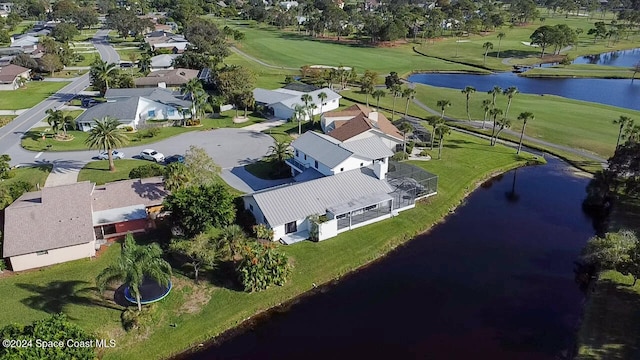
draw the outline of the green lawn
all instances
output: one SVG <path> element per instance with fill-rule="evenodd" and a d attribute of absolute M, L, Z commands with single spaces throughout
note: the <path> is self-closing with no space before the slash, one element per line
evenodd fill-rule
<path fill-rule="evenodd" d="M 535 115 L 535 120 L 529 122 L 526 129 L 527 135 L 553 143 L 586 150 L 606 158 L 613 154 L 618 133 L 618 127 L 612 124 L 612 120 L 624 114 L 640 122 L 640 112 L 631 110 L 604 105 L 568 99 L 551 95 L 517 94 L 513 99 L 509 115 L 513 123 L 511 130 L 520 131 L 522 123 L 516 120 L 519 113 L 529 111 Z M 465 97 L 459 90 L 434 87 L 423 85 L 416 85 L 417 94 L 416 98 L 429 107 L 438 110 L 437 101 L 443 99 L 451 100 L 452 106 L 446 109 L 446 116 L 462 119 L 466 119 Z M 490 99 L 490 95 L 483 92 L 478 92 L 471 95 L 470 110 L 472 119 L 482 120 L 484 113 L 481 107 L 482 100 Z M 506 96 L 498 96 L 497 101 L 497 106 L 502 109 L 506 108 L 507 100 Z"/>
<path fill-rule="evenodd" d="M 152 359 L 163 358 L 215 336 L 254 315 L 312 289 L 312 284 L 324 284 L 376 259 L 412 237 L 434 225 L 452 211 L 475 186 L 492 175 L 523 164 L 526 159 L 516 157 L 515 150 L 500 146 L 493 147 L 474 137 L 453 133 L 446 141 L 442 160 L 413 163 L 439 176 L 438 195 L 419 203 L 415 209 L 404 212 L 399 216 L 345 233 L 321 243 L 306 242 L 282 248 L 292 259 L 294 264 L 292 276 L 285 286 L 273 288 L 263 292 L 250 294 L 223 287 L 216 287 L 206 283 L 197 288 L 180 276 L 174 277 L 174 291 L 158 305 L 158 316 L 151 331 L 124 333 L 120 326 L 120 307 L 104 302 L 95 289 L 94 277 L 117 256 L 120 246 L 114 245 L 96 259 L 76 261 L 5 278 L 0 281 L 0 292 L 11 296 L 0 297 L 0 307 L 5 310 L 0 315 L 0 323 L 25 323 L 44 317 L 50 312 L 63 311 L 76 323 L 99 336 L 117 339 L 117 348 L 105 350 L 103 359 Z M 124 162 L 118 160 L 117 165 L 124 169 Z M 198 312 L 198 300 L 203 308 Z M 86 179 L 81 171 L 80 180 Z"/>
<path fill-rule="evenodd" d="M 475 68 L 423 56 L 413 52 L 411 45 L 400 45 L 388 48 L 353 44 L 340 44 L 311 38 L 295 31 L 284 31 L 265 25 L 256 25 L 251 22 L 236 20 L 228 23 L 229 27 L 234 27 L 245 33 L 246 38 L 236 45 L 242 51 L 271 65 L 282 67 L 298 68 L 305 65 L 321 65 L 354 67 L 360 74 L 368 69 L 384 74 L 394 71 L 404 75 L 414 71 L 431 70 L 453 71 L 457 70 L 480 71 Z"/>
<path fill-rule="evenodd" d="M 252 70 L 256 77 L 256 81 L 255 86 L 261 88 L 272 89 L 279 88 L 285 85 L 284 80 L 287 75 L 299 76 L 299 71 L 288 70 L 284 69 L 276 69 L 258 65 L 255 63 L 233 52 L 230 56 L 224 59 L 224 64 L 243 66 Z"/>
<path fill-rule="evenodd" d="M 0 97 L 0 110 L 14 110 L 31 108 L 32 107 L 44 100 L 69 83 L 67 82 L 48 82 L 41 81 L 37 82 L 29 82 L 25 87 L 12 91 L 3 91 Z"/>
<path fill-rule="evenodd" d="M 245 165 L 245 169 L 250 173 L 259 178 L 268 180 L 273 179 L 282 179 L 290 177 L 290 169 L 288 165 L 284 165 L 285 169 L 279 173 L 277 172 L 278 166 L 274 161 L 268 160 L 261 160 L 251 164 Z"/>
<path fill-rule="evenodd" d="M 633 288 L 631 278 L 614 271 L 608 271 L 601 274 L 600 278 L 596 283 L 594 291 L 589 293 L 584 317 L 578 335 L 578 359 L 584 360 L 627 359 L 637 359 L 640 355 L 640 310 L 640 282 Z"/>
<path fill-rule="evenodd" d="M 606 66 L 586 64 L 565 65 L 557 65 L 552 67 L 540 68 L 535 68 L 527 71 L 520 75 L 527 77 L 578 77 L 601 78 L 632 78 L 634 74 L 630 68 L 623 68 L 610 66 Z"/>
<path fill-rule="evenodd" d="M 51 131 L 46 132 L 47 127 L 39 127 L 32 129 L 26 133 L 21 142 L 22 147 L 31 151 L 63 151 L 86 150 L 89 148 L 84 144 L 89 134 L 86 132 L 71 130 L 67 133 L 75 138 L 70 141 L 59 141 L 54 139 Z M 250 121 L 239 124 L 233 123 L 234 112 L 226 112 L 220 119 L 206 119 L 202 120 L 202 126 L 196 127 L 175 127 L 173 126 L 161 128 L 159 134 L 151 138 L 147 138 L 137 139 L 133 133 L 126 134 L 130 140 L 128 146 L 135 146 L 151 144 L 164 139 L 190 131 L 201 131 L 226 127 L 240 128 L 265 120 L 250 114 Z M 42 137 L 43 130 L 47 135 L 43 141 Z M 52 147 L 48 148 L 49 144 Z"/>
<path fill-rule="evenodd" d="M 89 162 L 80 171 L 78 175 L 78 181 L 90 181 L 99 185 L 110 182 L 129 179 L 129 172 L 134 168 L 144 165 L 150 164 L 151 162 L 145 160 L 129 159 L 116 159 L 115 162 L 116 171 L 112 172 L 109 171 L 109 165 L 108 160 L 101 160 Z"/>
<path fill-rule="evenodd" d="M 26 167 L 16 168 L 11 170 L 9 179 L 0 180 L 0 186 L 5 186 L 9 185 L 14 182 L 21 181 L 25 181 L 33 185 L 34 190 L 38 185 L 43 186 L 52 168 L 52 165 L 41 165 L 43 166 Z"/>

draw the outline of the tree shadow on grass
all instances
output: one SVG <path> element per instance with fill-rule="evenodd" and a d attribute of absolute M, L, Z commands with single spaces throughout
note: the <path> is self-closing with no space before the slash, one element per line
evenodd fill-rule
<path fill-rule="evenodd" d="M 539 57 L 541 50 L 538 48 L 532 48 L 532 50 L 515 50 L 511 49 L 505 50 L 500 52 L 500 58 L 512 58 L 510 57 L 519 58 L 523 58 L 537 56 Z M 496 57 L 498 51 L 488 52 L 487 57 Z"/>
<path fill-rule="evenodd" d="M 311 41 L 323 43 L 333 44 L 346 46 L 354 48 L 376 48 L 370 44 L 362 42 L 363 41 L 344 40 L 344 36 L 340 42 L 336 39 L 329 38 L 315 37 L 308 35 L 304 33 L 280 32 L 278 36 L 283 39 L 289 40 L 306 41 Z"/>
<path fill-rule="evenodd" d="M 640 293 L 632 288 L 626 283 L 620 283 L 607 279 L 598 281 L 593 291 L 590 295 L 590 304 L 585 315 L 585 320 L 582 325 L 582 333 L 587 334 L 580 339 L 583 347 L 587 347 L 589 355 L 583 355 L 581 359 L 640 359 L 640 339 L 637 335 L 640 330 L 640 304 Z"/>
<path fill-rule="evenodd" d="M 71 280 L 73 281 L 52 281 L 45 285 L 30 284 L 24 283 L 16 285 L 20 288 L 29 291 L 34 294 L 22 300 L 23 304 L 37 310 L 44 311 L 48 313 L 55 313 L 66 312 L 68 305 L 99 306 L 116 309 L 119 309 L 95 297 L 97 291 L 97 287 L 85 286 L 89 283 L 85 281 Z M 69 319 L 74 319 L 71 315 Z"/>

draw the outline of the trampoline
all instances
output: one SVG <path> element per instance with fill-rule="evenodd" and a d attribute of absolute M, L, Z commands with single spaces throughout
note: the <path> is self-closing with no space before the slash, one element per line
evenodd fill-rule
<path fill-rule="evenodd" d="M 167 296 L 172 289 L 172 285 L 171 281 L 168 282 L 168 286 L 166 288 L 153 279 L 149 278 L 145 278 L 142 284 L 139 289 L 141 297 L 141 304 L 148 304 L 156 302 L 161 300 Z M 134 304 L 137 304 L 135 297 L 130 293 L 130 289 L 128 285 L 124 288 L 124 295 L 126 300 Z"/>

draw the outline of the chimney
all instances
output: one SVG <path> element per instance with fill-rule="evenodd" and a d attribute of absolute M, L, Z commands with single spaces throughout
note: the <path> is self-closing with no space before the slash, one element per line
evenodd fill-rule
<path fill-rule="evenodd" d="M 165 88 L 167 87 L 165 82 L 159 82 L 158 85 L 159 88 Z"/>
<path fill-rule="evenodd" d="M 369 119 L 373 122 L 377 124 L 378 118 L 378 114 L 380 114 L 376 111 L 374 112 L 370 112 L 368 116 Z"/>
<path fill-rule="evenodd" d="M 373 167 L 374 174 L 375 174 L 377 178 L 383 180 L 386 178 L 386 174 L 388 170 L 388 159 L 384 158 L 382 159 L 374 160 Z"/>

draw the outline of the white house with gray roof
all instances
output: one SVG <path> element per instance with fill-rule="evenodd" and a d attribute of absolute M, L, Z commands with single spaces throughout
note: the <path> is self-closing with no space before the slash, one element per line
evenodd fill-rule
<path fill-rule="evenodd" d="M 129 127 L 136 129 L 147 121 L 173 121 L 191 118 L 190 110 L 192 102 L 183 99 L 173 91 L 161 88 L 138 88 L 136 89 L 109 89 L 105 95 L 107 102 L 98 104 L 88 109 L 76 119 L 76 124 L 78 129 L 82 131 L 90 131 L 95 124 L 95 120 L 108 116 L 118 119 L 122 127 Z"/>
<path fill-rule="evenodd" d="M 244 196 L 244 207 L 253 214 L 257 223 L 264 224 L 274 230 L 274 240 L 280 240 L 288 244 L 314 237 L 320 240 L 335 236 L 339 233 L 391 217 L 394 213 L 416 206 L 413 202 L 402 203 L 396 200 L 402 198 L 402 193 L 387 180 L 389 158 L 394 154 L 377 136 L 347 142 L 343 142 L 324 134 L 308 131 L 292 143 L 295 156 L 287 161 L 297 182 L 289 185 L 268 189 Z M 326 221 L 320 223 L 313 220 L 315 215 L 326 217 Z"/>
<path fill-rule="evenodd" d="M 311 101 L 316 107 L 311 111 L 313 115 L 321 114 L 321 111 L 324 112 L 335 110 L 339 107 L 339 100 L 341 96 L 329 88 L 318 89 L 310 92 L 302 92 L 283 88 L 272 90 L 256 88 L 253 92 L 256 105 L 264 107 L 267 111 L 272 113 L 274 117 L 281 119 L 290 119 L 294 116 L 294 112 L 296 105 L 304 106 L 305 104 L 301 97 L 306 94 L 311 95 Z M 325 100 L 321 101 L 318 95 L 324 92 L 327 96 Z M 304 120 L 310 120 L 309 116 L 305 113 Z"/>

